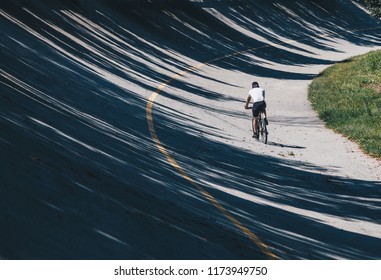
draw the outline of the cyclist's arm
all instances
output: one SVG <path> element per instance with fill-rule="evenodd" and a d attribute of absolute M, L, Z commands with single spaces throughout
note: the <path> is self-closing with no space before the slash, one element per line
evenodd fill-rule
<path fill-rule="evenodd" d="M 250 94 L 247 98 L 245 106 L 245 109 L 248 109 L 250 101 L 251 101 L 251 97 Z"/>

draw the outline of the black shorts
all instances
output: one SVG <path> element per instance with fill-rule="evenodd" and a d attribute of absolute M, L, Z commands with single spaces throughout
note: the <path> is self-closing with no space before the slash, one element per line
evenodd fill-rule
<path fill-rule="evenodd" d="M 259 102 L 255 102 L 253 105 L 252 109 L 253 117 L 257 117 L 258 116 L 260 112 L 264 112 L 266 108 L 266 103 L 265 101 L 261 101 Z"/>

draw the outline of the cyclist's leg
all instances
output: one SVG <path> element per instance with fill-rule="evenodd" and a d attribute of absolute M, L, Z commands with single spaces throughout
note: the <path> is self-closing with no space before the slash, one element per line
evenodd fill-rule
<path fill-rule="evenodd" d="M 262 110 L 263 114 L 264 112 L 264 120 L 266 124 L 267 125 L 268 125 L 267 116 L 266 106 L 267 107 L 265 100 L 263 103 Z"/>
<path fill-rule="evenodd" d="M 265 118 L 267 118 L 267 114 L 266 109 L 267 105 L 265 101 L 263 101 L 263 105 L 262 110 L 264 112 Z"/>
<path fill-rule="evenodd" d="M 253 130 L 253 136 L 257 135 L 258 133 L 258 131 L 256 131 L 257 125 L 257 119 L 259 112 L 260 114 L 260 112 L 259 108 L 260 109 L 258 105 L 259 105 L 258 103 L 254 103 L 253 106 L 252 110 L 253 116 L 252 122 Z"/>
<path fill-rule="evenodd" d="M 257 133 L 256 129 L 257 125 L 256 127 L 257 123 L 256 125 L 257 122 L 256 117 L 253 117 L 252 120 L 252 127 L 253 135 L 256 135 Z"/>

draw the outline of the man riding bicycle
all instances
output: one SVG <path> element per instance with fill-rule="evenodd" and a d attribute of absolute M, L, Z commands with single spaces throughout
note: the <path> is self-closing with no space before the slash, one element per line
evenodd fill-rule
<path fill-rule="evenodd" d="M 252 111 L 253 117 L 252 121 L 253 129 L 253 137 L 257 137 L 258 132 L 255 130 L 257 123 L 256 125 L 258 115 L 262 112 L 264 112 L 265 116 L 265 121 L 267 125 L 267 120 L 266 109 L 265 94 L 265 90 L 259 86 L 258 82 L 253 82 L 252 85 L 252 89 L 249 91 L 245 106 L 245 109 L 249 109 L 249 104 L 251 100 L 253 100 L 253 104 Z"/>

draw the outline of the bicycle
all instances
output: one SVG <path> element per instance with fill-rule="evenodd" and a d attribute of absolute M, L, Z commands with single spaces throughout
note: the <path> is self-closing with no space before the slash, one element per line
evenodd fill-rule
<path fill-rule="evenodd" d="M 261 111 L 256 118 L 256 128 L 253 127 L 253 120 L 252 123 L 253 138 L 257 138 L 255 139 L 260 140 L 265 144 L 267 144 L 268 138 L 268 132 L 267 127 L 268 123 L 265 117 L 265 115 L 264 111 Z M 244 109 L 252 109 L 252 107 L 248 107 Z M 263 114 L 263 118 L 262 116 Z"/>
<path fill-rule="evenodd" d="M 267 124 L 266 120 L 264 116 L 264 112 L 263 111 L 259 113 L 257 117 L 256 126 L 255 131 L 253 126 L 253 133 L 257 136 L 255 137 L 257 140 L 261 140 L 264 144 L 267 144 L 268 136 Z M 262 116 L 263 114 L 263 118 Z"/>

